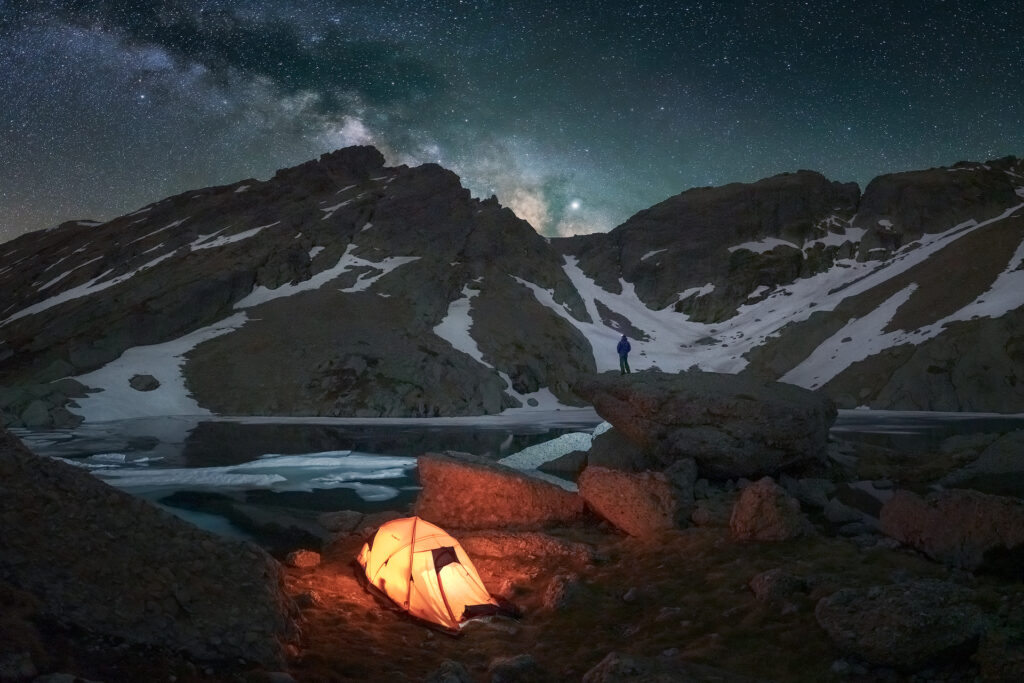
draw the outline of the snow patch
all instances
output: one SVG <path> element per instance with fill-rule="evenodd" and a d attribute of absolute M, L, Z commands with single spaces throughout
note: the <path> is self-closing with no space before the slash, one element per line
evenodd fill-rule
<path fill-rule="evenodd" d="M 234 331 L 247 322 L 246 313 L 237 313 L 217 323 L 194 331 L 177 339 L 159 344 L 129 348 L 117 359 L 97 370 L 74 378 L 88 387 L 101 390 L 76 400 L 80 407 L 69 409 L 84 418 L 86 422 L 101 422 L 118 419 L 178 415 L 210 415 L 209 411 L 200 407 L 187 391 L 182 373 L 186 354 L 201 343 Z M 160 382 L 160 386 L 152 391 L 140 392 L 130 387 L 129 380 L 137 374 L 150 374 Z"/>
<path fill-rule="evenodd" d="M 866 232 L 866 229 L 848 227 L 843 232 L 837 233 L 829 232 L 826 236 L 809 241 L 804 246 L 805 251 L 818 245 L 823 247 L 834 246 L 841 246 L 847 242 L 855 244 L 860 242 Z"/>
<path fill-rule="evenodd" d="M 501 464 L 518 469 L 534 469 L 543 464 L 574 451 L 589 451 L 592 443 L 593 435 L 585 432 L 575 432 L 564 434 L 552 440 L 526 448 L 497 461 Z"/>
<path fill-rule="evenodd" d="M 322 246 L 313 246 L 309 251 L 309 258 L 311 261 L 321 252 L 326 248 Z"/>
<path fill-rule="evenodd" d="M 659 249 L 658 250 L 650 251 L 643 255 L 640 259 L 640 261 L 645 261 L 649 258 L 660 253 L 667 251 L 667 248 Z"/>
<path fill-rule="evenodd" d="M 147 239 L 147 238 L 166 230 L 176 227 L 187 221 L 190 217 L 185 217 L 185 218 L 174 221 L 163 227 L 130 241 L 129 244 L 132 244 Z"/>
<path fill-rule="evenodd" d="M 899 309 L 917 289 L 917 285 L 912 283 L 892 296 L 864 317 L 850 320 L 847 324 L 815 349 L 805 360 L 781 377 L 780 381 L 812 389 L 822 386 L 855 362 L 861 361 L 891 346 L 898 333 L 882 333 L 883 329 L 888 325 Z"/>
<path fill-rule="evenodd" d="M 691 287 L 679 293 L 678 300 L 681 301 L 693 297 L 699 298 L 711 293 L 715 290 L 715 286 L 711 283 L 706 283 L 705 285 L 698 287 Z"/>
<path fill-rule="evenodd" d="M 912 331 L 899 330 L 882 333 L 896 311 L 911 295 L 917 285 L 910 285 L 892 296 L 877 309 L 862 319 L 852 321 L 824 342 L 803 361 L 780 379 L 787 382 L 810 388 L 820 387 L 852 364 L 886 349 L 905 344 L 918 345 L 939 335 L 950 323 L 984 317 L 996 318 L 1024 305 L 1024 270 L 1019 269 L 1024 260 L 1024 242 L 1017 248 L 1003 271 L 988 290 L 969 304 L 942 319 Z M 981 227 L 1005 219 L 1023 207 L 1021 203 L 996 217 L 982 222 L 968 221 L 937 235 L 925 236 L 917 249 L 901 248 L 886 265 L 844 290 L 847 297 L 863 291 L 920 263 L 937 250 Z M 830 307 L 837 305 L 838 300 L 831 300 Z M 846 337 L 852 341 L 843 342 Z"/>
<path fill-rule="evenodd" d="M 153 267 L 173 255 L 174 251 L 156 258 L 131 271 L 108 280 L 104 280 L 114 269 L 109 269 L 92 280 L 70 289 L 64 291 L 50 298 L 32 305 L 20 311 L 0 322 L 0 327 L 20 318 L 40 312 L 75 299 L 94 294 L 127 281 L 140 272 Z"/>
<path fill-rule="evenodd" d="M 335 212 L 342 207 L 354 201 L 350 199 L 341 202 L 333 206 L 329 207 L 322 207 L 321 210 L 326 212 L 321 220 L 326 220 L 332 217 Z"/>
<path fill-rule="evenodd" d="M 479 363 L 489 368 L 494 367 L 485 361 L 477 344 L 470 334 L 472 323 L 470 312 L 472 299 L 479 294 L 479 290 L 471 290 L 465 285 L 462 292 L 462 297 L 450 303 L 446 315 L 438 325 L 433 328 L 434 334 L 449 343 L 455 349 L 470 356 Z M 507 383 L 511 388 L 511 380 Z"/>
<path fill-rule="evenodd" d="M 759 297 L 765 293 L 770 290 L 770 287 L 764 285 L 760 285 L 748 294 L 747 299 L 754 299 Z"/>
<path fill-rule="evenodd" d="M 82 263 L 69 270 L 64 272 L 51 280 L 37 287 L 37 290 L 41 291 L 50 287 L 66 277 L 76 270 L 94 262 L 101 260 L 103 256 L 99 256 Z"/>
<path fill-rule="evenodd" d="M 792 242 L 773 237 L 767 237 L 762 240 L 742 243 L 728 248 L 730 253 L 743 249 L 756 253 L 765 253 L 779 246 L 785 246 L 793 248 L 800 248 Z"/>
<path fill-rule="evenodd" d="M 362 275 L 352 287 L 339 290 L 345 292 L 353 292 L 365 290 L 382 277 L 399 266 L 416 260 L 420 257 L 389 257 L 380 262 L 373 262 L 357 257 L 352 254 L 357 245 L 351 243 L 334 267 L 320 272 L 305 281 L 293 284 L 285 284 L 273 289 L 259 285 L 255 286 L 250 294 L 235 303 L 234 309 L 243 309 L 262 304 L 272 300 L 297 294 L 301 292 L 315 290 L 351 269 L 367 266 L 382 271 L 376 275 Z"/>
<path fill-rule="evenodd" d="M 244 192 L 251 187 L 248 185 L 242 185 L 240 186 L 234 190 L 234 193 L 240 193 Z"/>
<path fill-rule="evenodd" d="M 280 220 L 275 222 L 238 233 L 230 235 L 218 237 L 215 239 L 210 239 L 224 230 L 219 231 L 210 235 L 205 235 L 201 236 L 189 246 L 191 251 L 195 251 L 220 247 L 247 239 L 254 236 L 264 229 L 279 224 Z"/>

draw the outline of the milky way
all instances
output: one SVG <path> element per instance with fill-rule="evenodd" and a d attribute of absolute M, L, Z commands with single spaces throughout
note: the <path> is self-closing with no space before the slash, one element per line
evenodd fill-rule
<path fill-rule="evenodd" d="M 889 2 L 584 2 L 298 1 L 0 2 L 0 241 L 69 219 L 108 219 L 170 194 L 251 177 L 265 179 L 278 169 L 349 144 L 376 144 L 392 164 L 437 162 L 456 171 L 477 197 L 494 194 L 546 235 L 607 230 L 637 211 L 689 187 L 747 180 L 807 167 L 838 180 L 865 183 L 876 174 L 1024 152 L 1024 5 L 1020 0 Z"/>

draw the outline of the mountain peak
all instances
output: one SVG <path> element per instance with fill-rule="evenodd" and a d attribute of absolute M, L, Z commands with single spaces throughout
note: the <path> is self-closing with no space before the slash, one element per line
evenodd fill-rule
<path fill-rule="evenodd" d="M 327 176 L 339 182 L 359 182 L 367 180 L 375 173 L 384 168 L 385 160 L 381 152 L 372 145 L 347 147 L 335 151 L 323 154 L 318 159 L 305 162 L 296 166 L 278 170 L 272 180 L 283 180 L 292 181 L 298 179 L 313 178 Z"/>

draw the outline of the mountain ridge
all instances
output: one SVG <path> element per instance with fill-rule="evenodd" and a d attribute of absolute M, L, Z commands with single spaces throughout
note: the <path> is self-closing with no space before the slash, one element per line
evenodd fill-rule
<path fill-rule="evenodd" d="M 831 181 L 812 170 L 778 175 L 757 182 L 687 190 L 638 213 L 608 233 L 547 240 L 494 199 L 474 199 L 455 174 L 435 164 L 388 167 L 377 149 L 353 146 L 278 172 L 268 181 L 250 180 L 180 193 L 104 223 L 73 221 L 0 245 L 0 408 L 7 423 L 41 426 L 170 410 L 243 414 L 387 416 L 468 415 L 576 404 L 571 385 L 580 374 L 617 368 L 613 342 L 624 332 L 638 340 L 635 366 L 675 373 L 691 367 L 785 379 L 824 390 L 846 406 L 1024 411 L 1019 353 L 1009 351 L 993 361 L 1006 387 L 976 380 L 972 390 L 953 389 L 953 369 L 941 389 L 930 364 L 912 360 L 915 347 L 948 343 L 947 326 L 969 339 L 982 321 L 1008 320 L 1021 305 L 1011 294 L 1021 258 L 1024 164 L 1014 157 L 880 176 L 865 187 Z M 848 343 L 864 352 L 838 354 L 825 382 L 803 372 L 835 333 L 849 324 L 843 315 L 863 320 Z M 145 393 L 126 386 L 129 363 L 135 375 L 154 375 L 159 388 Z M 1014 325 L 1000 324 L 1004 348 L 1022 346 Z M 886 305 L 892 314 L 868 330 L 866 320 Z M 880 361 L 896 346 L 902 363 Z M 985 366 L 968 352 L 957 362 Z M 948 271 L 960 272 L 968 284 L 959 287 Z"/>

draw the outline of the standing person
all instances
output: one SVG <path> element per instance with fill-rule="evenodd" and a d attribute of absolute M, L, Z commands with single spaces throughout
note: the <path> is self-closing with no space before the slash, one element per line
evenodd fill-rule
<path fill-rule="evenodd" d="M 625 334 L 623 334 L 617 346 L 620 362 L 620 374 L 630 374 L 630 369 L 628 363 L 628 355 L 631 349 L 630 343 Z"/>

